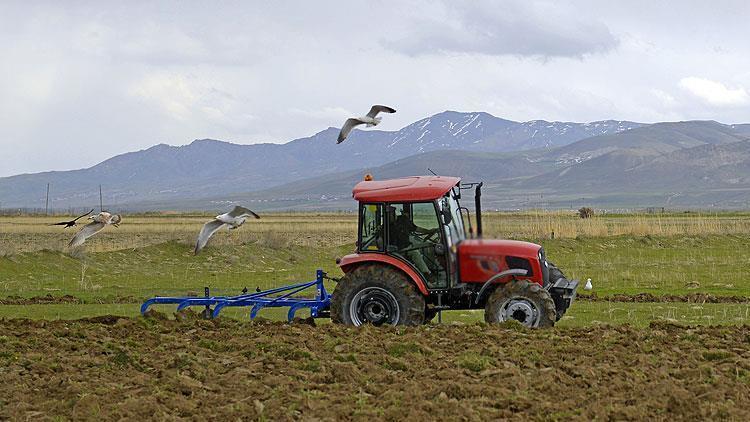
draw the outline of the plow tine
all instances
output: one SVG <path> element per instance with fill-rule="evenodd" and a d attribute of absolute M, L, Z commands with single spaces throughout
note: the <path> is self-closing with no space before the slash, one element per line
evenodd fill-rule
<path fill-rule="evenodd" d="M 142 315 L 145 315 L 146 311 L 147 312 L 149 307 L 154 303 L 154 299 L 149 299 L 142 304 L 140 311 Z"/>
<path fill-rule="evenodd" d="M 258 311 L 263 307 L 260 303 L 256 303 L 252 308 L 250 314 L 250 319 L 254 319 L 257 315 Z"/>
<path fill-rule="evenodd" d="M 189 299 L 179 303 L 176 310 L 178 312 L 182 310 L 191 305 L 191 300 Z"/>
<path fill-rule="evenodd" d="M 220 301 L 222 302 L 217 303 L 213 311 L 212 316 L 214 319 L 218 317 L 220 312 L 228 303 L 228 301 Z"/>
<path fill-rule="evenodd" d="M 313 317 L 317 316 L 317 306 L 311 306 L 307 304 L 303 303 L 297 303 L 299 304 L 292 305 L 289 310 L 287 315 L 288 321 L 292 321 L 294 319 L 295 313 L 299 310 L 303 308 L 309 307 L 311 311 L 311 316 Z"/>

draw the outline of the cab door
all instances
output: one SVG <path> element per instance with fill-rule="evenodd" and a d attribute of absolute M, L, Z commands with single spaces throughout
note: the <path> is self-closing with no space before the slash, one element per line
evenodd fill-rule
<path fill-rule="evenodd" d="M 388 203 L 387 220 L 388 229 L 387 252 L 405 261 L 421 273 L 429 289 L 438 289 L 447 288 L 449 284 L 449 277 L 446 271 L 446 249 L 443 229 L 438 216 L 435 202 L 416 202 L 414 203 Z"/>

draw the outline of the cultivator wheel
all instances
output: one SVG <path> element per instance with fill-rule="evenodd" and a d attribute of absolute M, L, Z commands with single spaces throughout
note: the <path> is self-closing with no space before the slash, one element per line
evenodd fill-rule
<path fill-rule="evenodd" d="M 425 302 L 423 297 L 400 271 L 381 265 L 364 265 L 345 275 L 337 285 L 331 298 L 331 318 L 333 322 L 348 325 L 360 326 L 364 324 L 383 325 L 419 325 L 423 323 L 425 316 Z"/>
<path fill-rule="evenodd" d="M 549 292 L 536 283 L 531 283 L 526 280 L 511 281 L 504 286 L 500 286 L 490 295 L 485 308 L 485 322 L 494 323 L 510 320 L 516 320 L 529 328 L 539 328 L 552 327 L 557 319 L 557 315 L 554 302 Z"/>

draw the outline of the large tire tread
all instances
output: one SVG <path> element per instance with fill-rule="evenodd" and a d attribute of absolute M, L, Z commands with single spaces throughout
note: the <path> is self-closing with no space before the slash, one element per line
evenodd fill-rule
<path fill-rule="evenodd" d="M 386 265 L 378 264 L 363 264 L 345 275 L 337 284 L 332 295 L 331 304 L 331 322 L 348 325 L 353 325 L 349 313 L 350 302 L 356 293 L 365 287 L 374 286 L 382 287 L 390 291 L 396 298 L 399 304 L 399 320 L 396 325 L 422 325 L 425 318 L 425 300 L 422 295 L 401 271 Z"/>
<path fill-rule="evenodd" d="M 546 328 L 553 327 L 557 319 L 557 314 L 554 302 L 548 291 L 543 288 L 537 283 L 530 282 L 526 280 L 510 281 L 505 286 L 498 286 L 490 296 L 485 307 L 485 321 L 488 323 L 495 323 L 500 322 L 497 317 L 497 310 L 508 300 L 518 297 L 525 298 L 534 303 L 541 312 L 539 322 L 535 328 Z"/>

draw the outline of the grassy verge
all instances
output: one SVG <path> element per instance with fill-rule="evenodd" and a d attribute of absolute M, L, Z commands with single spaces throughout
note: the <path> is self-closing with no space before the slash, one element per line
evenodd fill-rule
<path fill-rule="evenodd" d="M 353 245 L 329 246 L 309 246 L 291 245 L 280 247 L 270 247 L 259 242 L 208 248 L 201 255 L 193 256 L 190 245 L 173 241 L 141 248 L 83 254 L 75 257 L 66 253 L 51 251 L 28 252 L 0 258 L 0 297 L 15 295 L 26 297 L 69 294 L 91 302 L 114 297 L 130 296 L 139 299 L 155 295 L 183 295 L 189 292 L 201 294 L 204 286 L 209 286 L 215 294 L 236 294 L 243 288 L 265 288 L 313 279 L 315 268 L 321 268 L 333 275 L 340 275 L 334 259 L 353 250 Z M 717 235 L 687 236 L 620 236 L 597 238 L 558 239 L 541 241 L 550 259 L 563 269 L 567 276 L 584 280 L 592 278 L 597 295 L 649 293 L 656 295 L 698 293 L 737 296 L 750 296 L 750 280 L 745 269 L 750 268 L 750 256 L 744 252 L 750 248 L 750 235 Z"/>
<path fill-rule="evenodd" d="M 568 276 L 581 279 L 592 278 L 596 292 L 599 296 L 616 293 L 631 294 L 645 292 L 657 295 L 695 293 L 708 293 L 716 295 L 750 296 L 750 280 L 747 269 L 750 265 L 750 256 L 746 252 L 750 246 L 750 235 L 708 235 L 700 236 L 620 236 L 601 238 L 588 238 L 549 240 L 540 242 L 545 246 L 549 259 L 563 269 Z"/>
<path fill-rule="evenodd" d="M 340 275 L 334 259 L 351 251 L 353 246 L 322 248 L 291 246 L 280 248 L 270 248 L 256 243 L 234 246 L 226 249 L 210 248 L 198 256 L 193 256 L 189 246 L 175 241 L 162 244 L 131 250 L 91 253 L 77 257 L 64 253 L 51 251 L 31 252 L 0 258 L 0 296 L 16 295 L 26 297 L 69 294 L 87 301 L 127 296 L 139 299 L 156 295 L 185 295 L 188 291 L 202 295 L 204 286 L 209 286 L 214 294 L 238 294 L 243 287 L 250 289 L 271 287 L 314 279 L 316 267 Z"/>

